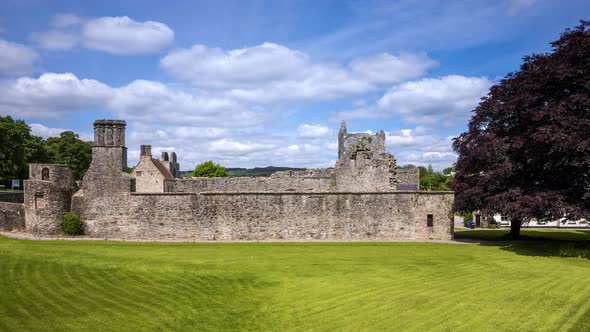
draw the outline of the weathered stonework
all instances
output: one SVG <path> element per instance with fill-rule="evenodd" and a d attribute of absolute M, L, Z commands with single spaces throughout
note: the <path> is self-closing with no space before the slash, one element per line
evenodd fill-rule
<path fill-rule="evenodd" d="M 25 213 L 24 204 L 22 203 L 0 202 L 0 230 L 8 229 L 19 230 L 25 230 Z"/>
<path fill-rule="evenodd" d="M 430 192 L 398 190 L 397 185 L 418 186 L 417 170 L 398 170 L 394 156 L 385 151 L 385 134 L 381 132 L 375 135 L 363 134 L 347 134 L 344 122 L 339 135 L 339 159 L 335 168 L 276 173 L 267 178 L 198 178 L 170 180 L 170 187 L 145 186 L 135 173 L 135 178 L 125 172 L 126 154 L 123 121 L 102 120 L 95 122 L 95 142 L 93 146 L 93 159 L 79 191 L 69 174 L 64 174 L 64 183 L 37 179 L 36 171 L 25 185 L 25 205 L 27 213 L 27 231 L 51 234 L 57 233 L 57 215 L 68 209 L 81 214 L 86 234 L 96 237 L 138 239 L 230 240 L 375 240 L 422 239 L 449 240 L 452 236 L 452 192 Z M 32 204 L 36 192 L 47 193 L 53 213 L 42 213 Z M 151 152 L 142 146 L 142 158 L 151 158 Z M 140 166 L 134 171 L 149 171 L 149 167 Z M 39 170 L 42 165 L 32 165 L 32 169 Z M 29 222 L 29 210 L 33 214 Z"/>
<path fill-rule="evenodd" d="M 62 234 L 61 224 L 64 212 L 70 211 L 71 201 L 72 196 L 78 189 L 73 176 L 69 168 L 65 165 L 43 164 L 29 164 L 29 179 L 24 181 L 25 197 L 24 201 L 25 211 L 25 223 L 27 231 L 34 234 L 51 235 L 57 235 Z"/>
<path fill-rule="evenodd" d="M 364 240 L 428 239 L 450 240 L 450 212 L 454 194 L 447 192 L 397 192 L 384 193 L 241 193 L 203 193 L 199 194 L 183 193 L 148 194 L 144 193 L 131 194 L 124 200 L 108 200 L 113 206 L 110 214 L 98 213 L 86 217 L 86 229 L 90 234 L 100 237 L 152 239 L 180 239 L 210 241 L 217 240 Z M 427 222 L 428 214 L 433 214 L 433 227 L 428 227 Z"/>

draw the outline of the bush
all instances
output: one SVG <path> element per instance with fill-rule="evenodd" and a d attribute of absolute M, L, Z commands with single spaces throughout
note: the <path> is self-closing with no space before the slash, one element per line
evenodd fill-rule
<path fill-rule="evenodd" d="M 64 215 L 62 224 L 64 233 L 66 235 L 74 235 L 72 236 L 81 235 L 83 232 L 83 224 L 81 220 L 79 215 L 67 212 Z"/>

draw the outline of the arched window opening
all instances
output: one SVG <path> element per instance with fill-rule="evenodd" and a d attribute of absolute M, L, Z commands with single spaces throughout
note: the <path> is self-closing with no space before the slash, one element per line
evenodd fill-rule
<path fill-rule="evenodd" d="M 49 180 L 49 169 L 45 167 L 45 168 L 42 169 L 42 180 Z"/>

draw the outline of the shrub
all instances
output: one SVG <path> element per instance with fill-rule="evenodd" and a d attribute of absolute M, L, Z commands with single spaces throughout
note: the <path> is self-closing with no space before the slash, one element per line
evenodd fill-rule
<path fill-rule="evenodd" d="M 79 215 L 67 212 L 64 215 L 62 224 L 64 233 L 66 235 L 71 235 L 75 236 L 77 235 L 81 235 L 83 231 L 83 224 L 81 220 Z"/>

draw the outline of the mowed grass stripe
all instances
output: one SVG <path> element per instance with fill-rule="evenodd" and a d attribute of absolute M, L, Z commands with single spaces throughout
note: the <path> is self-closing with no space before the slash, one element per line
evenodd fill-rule
<path fill-rule="evenodd" d="M 0 274 L 0 285 L 9 290 L 0 294 L 0 330 L 277 330 L 348 331 L 371 330 L 449 331 L 454 330 L 537 330 L 554 331 L 586 326 L 590 288 L 581 282 L 590 272 L 589 259 L 548 257 L 545 250 L 536 251 L 536 246 L 527 246 L 524 251 L 506 245 L 496 246 L 408 243 L 269 243 L 216 244 L 87 242 L 27 241 L 0 238 L 0 266 L 7 271 Z"/>

